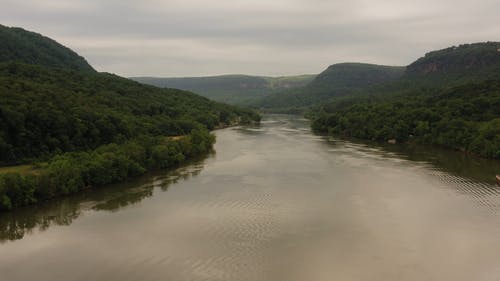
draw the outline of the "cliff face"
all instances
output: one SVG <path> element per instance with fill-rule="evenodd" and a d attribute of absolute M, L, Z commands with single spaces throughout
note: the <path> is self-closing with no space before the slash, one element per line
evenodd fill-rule
<path fill-rule="evenodd" d="M 408 66 L 406 73 L 408 75 L 417 75 L 444 74 L 467 74 L 471 72 L 483 72 L 490 71 L 494 69 L 500 69 L 500 42 L 489 42 L 485 43 L 466 44 L 428 53 L 423 57 Z"/>

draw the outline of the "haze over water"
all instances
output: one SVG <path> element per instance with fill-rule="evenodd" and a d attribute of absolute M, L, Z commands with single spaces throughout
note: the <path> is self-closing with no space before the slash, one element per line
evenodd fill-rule
<path fill-rule="evenodd" d="M 497 281 L 500 275 L 500 191 L 489 178 L 500 166 L 496 161 L 465 159 L 461 154 L 433 151 L 429 157 L 403 153 L 400 147 L 389 148 L 392 152 L 368 145 L 357 144 L 313 135 L 306 120 L 291 116 L 265 116 L 261 126 L 232 128 L 217 131 L 216 154 L 172 172 L 160 173 L 127 183 L 0 215 L 0 281 L 37 280 L 264 280 L 274 281 L 333 280 L 410 280 Z M 461 170 L 453 168 L 461 158 Z"/>

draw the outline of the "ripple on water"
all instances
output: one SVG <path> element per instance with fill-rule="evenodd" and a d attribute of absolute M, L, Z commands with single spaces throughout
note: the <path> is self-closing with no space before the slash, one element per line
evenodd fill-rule
<path fill-rule="evenodd" d="M 481 261 L 495 261 L 496 254 L 488 249 L 488 242 L 495 246 L 494 227 L 479 228 L 489 224 L 468 224 L 464 221 L 477 216 L 469 201 L 455 199 L 464 197 L 473 200 L 478 209 L 487 211 L 499 218 L 500 191 L 496 187 L 447 173 L 426 162 L 415 162 L 396 154 L 368 146 L 339 141 L 332 144 L 289 121 L 263 121 L 263 128 L 240 128 L 221 131 L 218 145 L 222 146 L 217 158 L 210 160 L 201 176 L 194 178 L 204 167 L 194 164 L 154 178 L 148 184 L 115 193 L 108 200 L 121 196 L 133 203 L 143 191 L 154 190 L 154 198 L 136 208 L 123 208 L 117 213 L 92 211 L 81 224 L 47 233 L 49 248 L 56 239 L 61 246 L 48 253 L 60 256 L 50 258 L 62 273 L 66 264 L 89 273 L 67 270 L 65 275 L 78 280 L 121 280 L 229 280 L 233 281 L 268 280 L 272 281 L 319 280 L 463 280 L 467 278 L 437 278 L 461 275 L 460 267 L 469 266 L 470 256 Z M 41 275 L 52 269 L 35 251 L 32 256 L 11 250 L 12 255 L 19 253 L 19 272 L 39 266 Z M 449 216 L 441 208 L 461 206 L 465 208 L 458 216 Z M 473 261 L 471 268 L 462 272 L 471 275 L 485 270 Z M 67 255 L 68 245 L 82 248 L 70 256 L 82 256 L 74 261 Z M 451 254 L 458 254 L 461 264 L 453 265 Z M 83 209 L 92 208 L 95 202 L 81 203 Z M 23 243 L 40 242 L 35 235 Z M 452 223 L 440 228 L 445 218 Z M 116 210 L 115 205 L 111 204 L 103 209 Z M 421 210 L 427 202 L 432 209 Z M 441 205 L 447 198 L 453 203 Z M 156 192 L 170 187 L 168 192 Z M 374 180 L 372 186 L 365 183 Z"/>
<path fill-rule="evenodd" d="M 452 175 L 437 168 L 430 168 L 429 173 L 440 181 L 446 184 L 446 188 L 452 188 L 461 195 L 465 195 L 472 199 L 487 210 L 489 212 L 495 215 L 500 214 L 500 189 L 496 186 L 486 183 L 482 183 L 458 176 Z"/>
<path fill-rule="evenodd" d="M 177 273 L 174 280 L 262 280 L 267 263 L 265 253 L 267 246 L 276 235 L 277 226 L 284 217 L 280 212 L 280 208 L 276 203 L 273 193 L 264 189 L 257 193 L 250 190 L 235 188 L 235 191 L 209 194 L 201 199 L 189 199 L 176 207 L 176 212 L 182 214 L 184 222 L 179 222 L 178 232 L 175 236 L 198 242 L 196 249 L 192 252 L 187 252 L 180 256 L 177 250 L 173 256 L 163 258 L 163 266 Z M 161 258 L 142 260 L 148 263 L 160 263 Z M 137 264 L 137 268 L 144 268 L 144 264 Z"/>

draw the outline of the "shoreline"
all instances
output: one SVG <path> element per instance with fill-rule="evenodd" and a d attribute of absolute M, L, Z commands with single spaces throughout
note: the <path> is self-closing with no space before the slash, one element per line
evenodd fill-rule
<path fill-rule="evenodd" d="M 45 196 L 40 197 L 40 193 L 33 189 L 39 188 L 46 181 L 51 181 L 51 176 L 56 177 L 59 176 L 47 170 L 48 164 L 43 167 L 36 167 L 35 163 L 10 166 L 0 167 L 0 172 L 2 168 L 9 172 L 4 173 L 0 173 L 0 213 L 9 212 L 20 208 L 27 207 L 59 198 L 70 196 L 81 192 L 99 188 L 105 188 L 110 185 L 122 183 L 128 180 L 140 177 L 152 172 L 173 170 L 198 158 L 205 156 L 213 151 L 216 140 L 213 133 L 218 130 L 245 125 L 247 124 L 237 120 L 240 122 L 227 125 L 220 125 L 209 131 L 207 129 L 208 135 L 200 135 L 202 143 L 196 144 L 192 143 L 192 133 L 187 135 L 168 137 L 155 137 L 164 140 L 157 144 L 163 152 L 165 160 L 155 159 L 161 164 L 154 166 L 140 165 L 142 169 L 122 177 L 105 182 L 101 184 L 90 184 L 86 183 L 78 186 L 74 184 L 68 191 L 58 192 Z M 11 201 L 9 196 L 5 197 L 10 192 L 5 192 L 5 189 L 15 189 L 11 186 L 2 186 L 2 182 L 10 181 L 21 182 L 24 188 L 29 190 L 27 194 L 22 195 L 27 200 L 18 205 L 14 205 Z M 125 146 L 134 140 L 130 140 L 121 145 L 112 144 L 104 145 L 91 151 L 73 152 L 69 152 L 54 156 L 52 160 L 58 157 L 63 157 L 69 153 L 78 154 L 92 154 L 102 147 L 113 146 Z M 81 168 L 76 164 L 75 166 L 66 170 L 65 173 L 77 173 Z M 197 147 L 203 145 L 199 151 L 190 151 L 190 146 Z M 174 156 L 171 149 L 181 149 Z M 16 171 L 17 167 L 22 167 L 24 171 Z M 261 122 L 253 121 L 248 124 L 258 124 Z M 59 185 L 67 185 L 67 182 L 59 183 Z M 58 190 L 59 186 L 52 186 L 52 188 Z M 205 142 L 208 139 L 208 147 Z M 102 171 L 107 174 L 110 171 Z M 126 155 L 126 157 L 131 157 L 131 155 Z M 21 190 L 22 193 L 27 190 Z M 19 185 L 14 188 L 18 189 Z M 93 179 L 86 179 L 90 181 Z"/>

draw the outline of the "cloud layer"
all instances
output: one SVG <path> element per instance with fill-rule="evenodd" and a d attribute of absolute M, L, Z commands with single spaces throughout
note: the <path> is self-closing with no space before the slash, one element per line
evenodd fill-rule
<path fill-rule="evenodd" d="M 482 41 L 500 41 L 500 2 L 496 0 L 478 0 L 474 1 L 452 0 L 266 0 L 144 0 L 140 1 L 122 0 L 23 0 L 3 0 L 0 11 L 1 25 L 18 26 L 44 34 L 68 46 L 87 58 L 91 64 L 101 71 L 111 72 L 126 76 L 188 76 L 236 73 L 267 75 L 282 75 L 320 72 L 330 64 L 348 61 L 355 61 L 394 65 L 406 65 L 428 51 L 458 44 Z"/>

